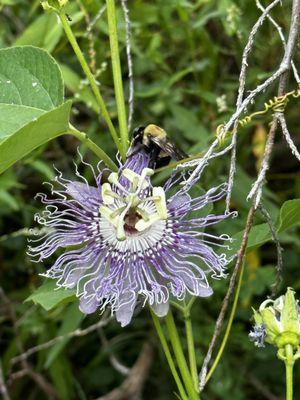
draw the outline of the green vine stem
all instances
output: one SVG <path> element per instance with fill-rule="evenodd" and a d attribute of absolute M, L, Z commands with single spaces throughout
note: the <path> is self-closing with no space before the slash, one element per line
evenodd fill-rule
<path fill-rule="evenodd" d="M 113 76 L 114 84 L 118 115 L 119 127 L 120 132 L 123 155 L 126 154 L 128 146 L 128 134 L 127 125 L 126 110 L 124 98 L 122 77 L 118 43 L 117 24 L 115 5 L 114 0 L 106 0 L 107 10 L 108 25 L 110 45 Z"/>
<path fill-rule="evenodd" d="M 71 125 L 70 126 L 70 130 L 69 128 L 68 134 L 72 134 L 74 136 L 83 143 L 98 157 L 106 164 L 109 169 L 116 172 L 118 171 L 118 167 L 116 165 L 106 153 L 90 139 L 89 139 L 85 133 L 81 132 Z"/>
<path fill-rule="evenodd" d="M 285 347 L 285 357 L 286 377 L 286 400 L 293 400 L 293 374 L 294 358 L 293 349 L 292 345 L 288 344 Z"/>
<path fill-rule="evenodd" d="M 244 263 L 243 263 L 240 271 L 239 278 L 237 286 L 233 303 L 228 322 L 224 336 L 221 345 L 214 361 L 208 373 L 207 372 L 206 383 L 207 383 L 211 377 L 215 370 L 222 356 L 229 337 L 233 321 L 237 307 L 242 281 L 244 270 Z"/>
<path fill-rule="evenodd" d="M 184 318 L 185 322 L 186 335 L 188 348 L 189 361 L 190 369 L 195 389 L 198 390 L 198 379 L 197 366 L 194 341 L 192 326 L 192 322 L 190 314 L 190 308 L 186 306 L 183 311 Z"/>
<path fill-rule="evenodd" d="M 190 373 L 188 367 L 181 345 L 178 333 L 173 316 L 171 309 L 165 319 L 168 332 L 173 349 L 181 375 L 183 380 L 190 400 L 199 400 L 200 398 L 194 386 L 192 378 Z"/>
<path fill-rule="evenodd" d="M 150 310 L 154 325 L 161 343 L 164 353 L 170 368 L 172 374 L 175 381 L 182 400 L 189 400 L 186 394 L 185 390 L 183 386 L 180 378 L 178 374 L 171 354 L 168 344 L 163 332 L 162 328 L 160 324 L 159 319 L 154 312 L 153 312 L 150 307 Z"/>
<path fill-rule="evenodd" d="M 90 84 L 92 90 L 95 96 L 97 102 L 99 106 L 103 117 L 108 126 L 111 135 L 116 145 L 122 156 L 125 155 L 120 144 L 119 138 L 113 125 L 104 101 L 101 94 L 96 82 L 95 78 L 90 69 L 84 57 L 80 48 L 67 19 L 66 15 L 62 12 L 58 14 L 66 35 L 70 43 L 81 66 Z"/>

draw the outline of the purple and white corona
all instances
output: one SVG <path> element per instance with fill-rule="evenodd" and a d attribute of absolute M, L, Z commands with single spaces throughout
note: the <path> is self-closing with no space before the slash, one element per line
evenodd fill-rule
<path fill-rule="evenodd" d="M 214 188 L 196 198 L 192 199 L 183 183 L 174 195 L 178 178 L 170 178 L 163 187 L 153 186 L 151 182 L 152 169 L 148 168 L 150 156 L 142 150 L 128 158 L 118 173 L 111 172 L 106 183 L 101 183 L 101 172 L 96 174 L 94 170 L 95 186 L 90 186 L 82 176 L 82 182 L 66 180 L 60 173 L 51 191 L 51 198 L 43 194 L 37 195 L 46 206 L 41 215 L 36 215 L 36 220 L 48 229 L 46 235 L 33 241 L 28 252 L 37 263 L 51 256 L 60 248 L 61 253 L 52 266 L 44 275 L 57 280 L 57 287 L 76 288 L 81 311 L 87 314 L 109 307 L 123 327 L 131 321 L 137 302 L 143 305 L 148 303 L 158 316 L 166 316 L 171 298 L 183 300 L 188 292 L 192 296 L 209 297 L 213 291 L 208 282 L 209 278 L 221 278 L 225 276 L 225 267 L 228 261 L 225 255 L 216 253 L 214 246 L 226 247 L 225 242 L 231 239 L 226 235 L 216 236 L 203 231 L 209 226 L 220 222 L 231 214 L 223 215 L 192 216 L 194 212 L 222 198 L 227 190 L 225 185 Z"/>

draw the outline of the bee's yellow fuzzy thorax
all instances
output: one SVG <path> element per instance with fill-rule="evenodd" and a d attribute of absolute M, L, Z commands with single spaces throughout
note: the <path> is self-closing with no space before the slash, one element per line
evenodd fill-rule
<path fill-rule="evenodd" d="M 154 124 L 150 124 L 148 125 L 147 125 L 144 131 L 144 137 L 144 144 L 148 145 L 149 144 L 149 140 L 148 141 L 148 136 L 157 137 L 163 140 L 165 139 L 167 135 L 165 130 L 162 128 Z M 146 142 L 148 142 L 148 143 L 145 143 Z"/>

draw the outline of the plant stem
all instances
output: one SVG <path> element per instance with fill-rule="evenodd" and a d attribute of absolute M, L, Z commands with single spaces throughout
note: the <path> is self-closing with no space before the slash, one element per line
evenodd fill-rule
<path fill-rule="evenodd" d="M 190 369 L 195 389 L 198 390 L 198 379 L 197 366 L 194 341 L 192 326 L 192 323 L 190 313 L 190 308 L 186 307 L 183 312 L 184 316 L 186 332 L 187 341 L 188 349 L 189 361 Z"/>
<path fill-rule="evenodd" d="M 115 143 L 121 154 L 123 154 L 122 149 L 120 145 L 119 139 L 111 120 L 107 109 L 99 89 L 96 82 L 95 78 L 90 69 L 84 57 L 73 32 L 64 13 L 58 13 L 60 19 L 66 35 L 85 74 L 90 84 L 92 90 L 95 96 L 97 102 L 99 106 L 103 117 L 108 126 L 111 135 Z"/>
<path fill-rule="evenodd" d="M 289 344 L 288 343 L 285 347 L 285 354 L 286 358 L 285 362 L 286 372 L 286 400 L 293 400 L 293 370 L 294 362 L 293 347 Z"/>
<path fill-rule="evenodd" d="M 88 147 L 95 154 L 113 171 L 117 172 L 118 171 L 118 167 L 116 165 L 106 153 L 90 139 L 89 139 L 85 133 L 81 132 L 74 127 L 70 125 L 70 129 L 67 133 L 71 134 L 74 136 Z"/>
<path fill-rule="evenodd" d="M 124 98 L 122 77 L 118 43 L 117 24 L 116 15 L 115 4 L 114 0 L 106 0 L 107 10 L 108 25 L 110 45 L 112 66 L 114 84 L 118 115 L 119 127 L 123 152 L 123 155 L 126 154 L 128 146 L 128 136 L 127 123 L 125 103 Z"/>
<path fill-rule="evenodd" d="M 170 310 L 165 319 L 170 339 L 179 369 L 187 391 L 190 400 L 199 400 L 199 395 L 194 387 L 193 381 L 190 373 L 188 367 L 181 345 L 177 329 L 174 320 L 171 310 Z"/>
<path fill-rule="evenodd" d="M 224 336 L 220 347 L 212 366 L 211 367 L 207 375 L 206 379 L 206 383 L 208 382 L 215 370 L 222 356 L 229 337 L 233 321 L 237 307 L 242 281 L 244 270 L 244 264 L 243 262 L 240 272 L 235 295 L 233 303 L 228 322 Z"/>
<path fill-rule="evenodd" d="M 167 341 L 165 337 L 158 318 L 155 314 L 150 307 L 150 310 L 154 325 L 161 343 L 163 350 L 171 371 L 175 381 L 181 397 L 184 400 L 188 400 L 188 398 L 186 394 L 180 378 L 178 374 L 171 354 Z"/>

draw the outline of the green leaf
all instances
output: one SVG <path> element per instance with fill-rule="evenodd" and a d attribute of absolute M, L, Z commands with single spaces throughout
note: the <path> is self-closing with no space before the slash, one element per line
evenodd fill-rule
<path fill-rule="evenodd" d="M 64 354 L 61 354 L 52 364 L 49 369 L 50 376 L 56 389 L 58 393 L 58 398 L 62 400 L 71 400 L 77 398 L 83 398 L 75 396 L 75 392 L 74 388 L 75 382 L 74 372 L 72 370 L 72 365 L 68 359 Z"/>
<path fill-rule="evenodd" d="M 57 107 L 63 102 L 63 84 L 61 72 L 55 60 L 44 50 L 31 46 L 25 46 L 21 47 L 14 47 L 0 50 L 0 103 L 12 105 L 22 105 L 48 111 Z"/>
<path fill-rule="evenodd" d="M 285 231 L 288 228 L 290 228 L 300 223 L 300 199 L 292 199 L 294 200 L 289 200 L 284 203 L 281 208 L 279 218 L 278 233 Z"/>
<path fill-rule="evenodd" d="M 13 196 L 9 193 L 6 191 L 2 189 L 0 189 L 0 207 L 2 202 L 4 204 L 14 211 L 18 211 L 19 209 L 20 208 L 18 203 L 14 196 Z"/>
<path fill-rule="evenodd" d="M 57 17 L 55 13 L 45 13 L 37 18 L 17 39 L 14 44 L 15 46 L 26 45 L 32 45 L 36 46 L 41 47 L 50 52 L 54 49 L 60 39 L 62 32 L 62 26 L 58 22 Z"/>
<path fill-rule="evenodd" d="M 25 106 L 4 104 L 0 104 L 0 141 L 1 141 L 15 132 L 23 126 L 35 119 L 45 112 L 43 110 Z"/>
<path fill-rule="evenodd" d="M 0 174 L 14 163 L 28 154 L 39 146 L 60 135 L 68 131 L 69 123 L 69 117 L 71 105 L 71 101 L 68 101 L 57 108 L 43 114 L 34 121 L 29 123 L 1 142 L 0 143 Z"/>
<path fill-rule="evenodd" d="M 28 297 L 25 301 L 32 301 L 36 304 L 41 305 L 45 310 L 49 311 L 63 302 L 69 302 L 75 300 L 76 291 L 69 289 L 57 289 L 56 282 L 52 280 L 48 281 L 48 279 L 43 285 L 38 288 L 35 292 Z"/>
<path fill-rule="evenodd" d="M 35 46 L 40 47 L 50 52 L 52 52 L 58 43 L 61 38 L 63 31 L 62 25 L 60 23 L 55 13 L 45 13 L 40 16 L 26 29 L 22 33 L 16 40 L 14 44 L 16 46 L 32 45 Z M 71 25 L 75 24 L 83 18 L 84 14 L 83 12 L 75 12 L 74 14 L 75 8 L 73 4 L 70 11 L 72 15 L 72 20 L 70 24 Z"/>
<path fill-rule="evenodd" d="M 260 246 L 272 238 L 269 228 L 268 224 L 266 223 L 262 223 L 264 224 L 259 224 L 254 226 L 251 230 L 248 239 L 247 250 L 250 250 L 256 247 Z M 240 247 L 241 244 L 244 231 L 240 231 L 231 238 L 233 238 L 233 242 L 230 247 L 231 247 L 229 254 L 232 255 L 236 253 Z"/>
<path fill-rule="evenodd" d="M 85 316 L 83 313 L 81 313 L 78 307 L 78 302 L 74 302 L 68 306 L 68 307 L 64 312 L 64 316 L 62 325 L 58 331 L 56 336 L 61 336 L 73 331 L 79 327 L 81 323 Z M 65 338 L 52 347 L 47 356 L 45 364 L 45 368 L 49 368 L 49 367 L 57 357 L 66 345 L 71 338 Z"/>

